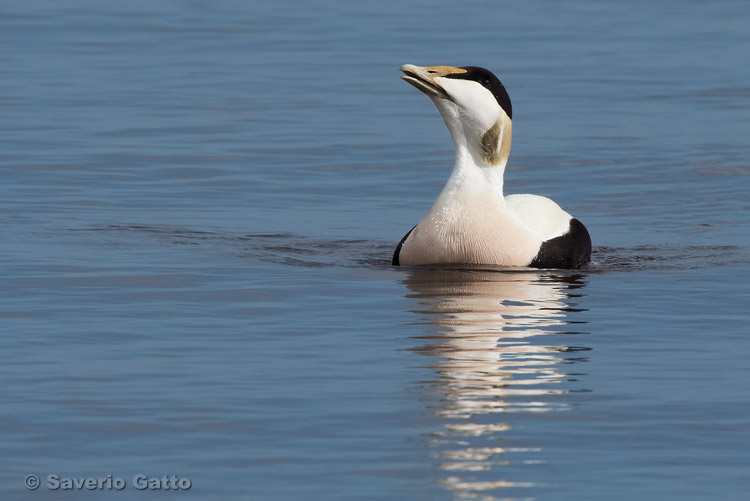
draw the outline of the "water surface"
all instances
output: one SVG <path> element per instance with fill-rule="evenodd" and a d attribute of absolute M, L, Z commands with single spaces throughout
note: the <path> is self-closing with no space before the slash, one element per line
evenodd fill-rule
<path fill-rule="evenodd" d="M 332 2 L 130 2 L 114 5 L 77 1 L 18 3 L 0 7 L 2 50 L 0 188 L 0 310 L 2 398 L 0 492 L 3 499 L 373 499 L 486 500 L 499 499 L 744 499 L 747 488 L 750 261 L 748 142 L 750 7 L 734 1 L 611 4 L 388 2 L 367 6 Z M 400 64 L 482 65 L 496 72 L 509 91 L 514 107 L 514 140 L 506 180 L 507 192 L 548 195 L 586 224 L 594 240 L 593 264 L 581 270 L 423 270 L 390 267 L 393 246 L 425 214 L 451 171 L 453 146 L 430 101 L 397 78 Z M 123 491 L 50 490 L 45 483 L 51 473 L 66 477 L 122 477 L 129 484 Z M 140 491 L 131 486 L 134 475 L 187 477 L 193 486 L 182 492 Z M 37 491 L 23 487 L 30 473 L 43 480 Z"/>

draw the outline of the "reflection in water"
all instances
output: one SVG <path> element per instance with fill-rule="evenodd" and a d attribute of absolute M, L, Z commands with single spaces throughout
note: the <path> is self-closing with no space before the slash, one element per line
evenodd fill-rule
<path fill-rule="evenodd" d="M 429 366 L 439 374 L 437 380 L 425 389 L 433 401 L 437 395 L 435 411 L 444 426 L 433 438 L 433 445 L 439 452 L 443 483 L 456 494 L 457 499 L 498 499 L 490 495 L 509 487 L 529 487 L 535 483 L 513 481 L 504 477 L 503 469 L 516 457 L 538 454 L 541 449 L 502 447 L 504 436 L 513 433 L 502 417 L 505 413 L 540 413 L 568 409 L 564 398 L 556 397 L 568 393 L 565 383 L 571 378 L 565 371 L 573 360 L 569 353 L 588 349 L 556 344 L 561 338 L 553 334 L 570 333 L 571 315 L 579 312 L 570 305 L 584 284 L 582 275 L 557 275 L 553 272 L 504 272 L 453 270 L 412 271 L 404 282 L 423 308 L 415 312 L 427 326 L 425 337 L 428 343 L 414 350 L 421 354 L 439 358 Z"/>

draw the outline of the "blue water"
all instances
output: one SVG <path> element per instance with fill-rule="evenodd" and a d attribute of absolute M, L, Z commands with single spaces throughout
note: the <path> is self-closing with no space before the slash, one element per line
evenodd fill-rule
<path fill-rule="evenodd" d="M 750 313 L 750 143 L 747 138 L 750 107 L 750 6 L 744 2 L 439 2 L 120 2 L 8 2 L 0 6 L 0 174 L 0 402 L 0 495 L 1 499 L 448 500 L 746 499 L 750 442 Z M 593 264 L 579 271 L 411 270 L 388 265 L 395 243 L 424 215 L 450 173 L 453 152 L 449 137 L 430 101 L 398 78 L 402 63 L 486 66 L 501 78 L 513 99 L 514 137 L 505 190 L 550 196 L 587 225 L 594 242 Z M 124 489 L 52 489 L 50 475 L 65 479 L 123 479 Z M 137 475 L 189 479 L 189 491 L 137 490 L 133 478 Z M 23 486 L 28 474 L 40 477 L 36 491 Z"/>

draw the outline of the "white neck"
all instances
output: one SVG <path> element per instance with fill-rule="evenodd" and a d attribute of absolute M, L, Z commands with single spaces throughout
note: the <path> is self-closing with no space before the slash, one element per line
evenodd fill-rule
<path fill-rule="evenodd" d="M 472 153 L 465 141 L 455 142 L 456 154 L 456 159 L 453 171 L 440 197 L 462 191 L 470 193 L 489 191 L 500 200 L 504 201 L 503 188 L 504 171 L 507 160 L 502 161 L 499 165 L 491 167 L 480 165 L 477 161 L 476 155 Z"/>
<path fill-rule="evenodd" d="M 503 202 L 503 177 L 509 154 L 512 135 L 512 121 L 498 108 L 499 114 L 480 120 L 453 103 L 437 98 L 432 98 L 452 138 L 456 152 L 456 160 L 453 172 L 440 198 L 460 190 L 470 192 L 491 191 Z"/>

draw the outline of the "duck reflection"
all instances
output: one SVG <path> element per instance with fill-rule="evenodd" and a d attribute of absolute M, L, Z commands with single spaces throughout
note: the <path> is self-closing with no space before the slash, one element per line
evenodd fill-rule
<path fill-rule="evenodd" d="M 426 386 L 427 396 L 438 401 L 434 410 L 443 427 L 433 436 L 433 445 L 440 454 L 440 467 L 445 473 L 442 482 L 456 493 L 457 499 L 494 499 L 489 493 L 503 488 L 533 486 L 533 482 L 515 482 L 501 477 L 515 456 L 525 464 L 539 460 L 527 458 L 541 449 L 502 446 L 511 427 L 502 416 L 512 412 L 543 413 L 568 408 L 563 394 L 568 393 L 570 363 L 581 359 L 570 353 L 588 349 L 584 347 L 560 345 L 562 334 L 571 334 L 572 316 L 581 311 L 572 307 L 585 283 L 581 274 L 556 275 L 552 272 L 518 271 L 415 270 L 403 281 L 422 308 L 415 312 L 426 326 L 425 344 L 414 349 L 418 354 L 437 358 L 428 365 L 437 372 L 437 379 Z"/>

